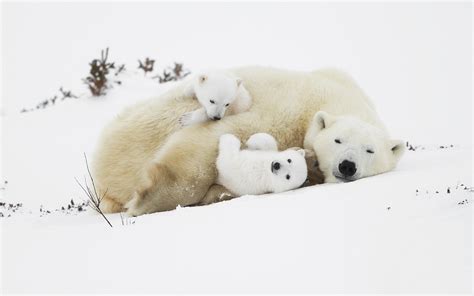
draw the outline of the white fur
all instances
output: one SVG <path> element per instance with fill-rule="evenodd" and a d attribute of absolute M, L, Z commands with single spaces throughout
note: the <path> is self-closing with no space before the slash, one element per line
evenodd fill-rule
<path fill-rule="evenodd" d="M 323 111 L 319 111 L 315 115 L 305 138 L 305 148 L 313 148 L 318 157 L 320 168 L 325 176 L 325 182 L 341 182 L 357 180 L 361 178 L 378 174 L 390 170 L 395 166 L 405 149 L 403 142 L 395 140 L 390 140 L 387 133 L 384 128 L 372 125 L 355 117 L 349 116 L 333 116 Z M 346 165 L 351 165 L 353 172 L 344 174 Z"/>
<path fill-rule="evenodd" d="M 143 101 L 125 109 L 105 127 L 98 141 L 91 167 L 98 192 L 103 198 L 100 208 L 106 213 L 123 211 L 124 206 L 137 193 L 140 197 L 133 209 L 135 215 L 172 209 L 179 205 L 195 205 L 201 202 L 217 176 L 215 164 L 218 153 L 219 136 L 228 133 L 236 135 L 241 139 L 246 139 L 258 132 L 268 132 L 277 140 L 279 149 L 286 149 L 304 144 L 305 148 L 314 149 L 321 167 L 326 174 L 333 171 L 342 147 L 355 147 L 376 142 L 374 156 L 367 155 L 367 162 L 361 170 L 361 177 L 388 171 L 394 168 L 403 150 L 402 142 L 390 139 L 387 134 L 371 100 L 350 76 L 343 72 L 332 69 L 324 69 L 311 72 L 302 72 L 254 66 L 227 70 L 241 79 L 252 97 L 252 106 L 248 111 L 208 125 L 194 125 L 181 129 L 178 120 L 181 115 L 200 107 L 197 101 L 183 96 L 187 83 L 183 82 L 158 97 Z M 324 111 L 340 120 L 342 124 L 321 129 L 319 120 L 313 120 L 317 111 Z M 353 133 L 358 136 L 346 139 L 344 130 L 351 128 L 354 121 L 362 122 Z M 336 135 L 351 145 L 338 147 L 333 141 Z M 338 181 L 331 173 L 326 182 Z M 348 117 L 357 118 L 350 122 L 341 120 Z M 404 88 L 403 84 L 394 83 L 394 87 Z M 365 140 L 364 132 L 370 141 Z"/>
<path fill-rule="evenodd" d="M 227 114 L 231 115 L 247 111 L 250 107 L 252 102 L 250 95 L 243 85 L 241 79 L 237 78 L 228 72 L 215 70 L 196 75 L 187 81 L 187 85 L 184 90 L 185 96 L 195 96 L 202 107 L 194 111 L 183 114 L 179 120 L 182 126 L 192 125 L 210 120 L 220 120 Z"/>
<path fill-rule="evenodd" d="M 260 194 L 276 192 L 281 192 L 297 188 L 303 184 L 307 177 L 307 167 L 303 149 L 297 150 L 288 150 L 279 152 L 274 150 L 240 150 L 241 144 L 240 140 L 232 134 L 225 134 L 220 137 L 219 146 L 219 154 L 216 163 L 218 174 L 217 183 L 225 187 L 230 191 L 237 196 L 248 194 L 252 194 L 256 195 Z M 279 163 L 280 169 L 274 169 L 274 163 Z"/>
<path fill-rule="evenodd" d="M 276 141 L 274 137 L 269 134 L 265 133 L 257 133 L 255 134 L 254 134 L 248 139 L 246 143 L 247 149 L 252 150 L 261 150 L 278 151 L 278 146 Z"/>

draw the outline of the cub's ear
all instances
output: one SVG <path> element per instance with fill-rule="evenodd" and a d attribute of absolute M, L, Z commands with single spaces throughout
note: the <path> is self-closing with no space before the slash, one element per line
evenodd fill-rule
<path fill-rule="evenodd" d="M 242 84 L 242 79 L 238 78 L 236 79 L 237 87 L 240 87 Z"/>
<path fill-rule="evenodd" d="M 199 75 L 198 80 L 200 84 L 201 82 L 201 84 L 205 82 L 208 78 L 207 75 L 201 74 L 203 75 Z"/>
<path fill-rule="evenodd" d="M 316 158 L 316 155 L 313 149 L 304 149 L 305 153 L 305 158 L 309 159 L 310 158 Z"/>
<path fill-rule="evenodd" d="M 313 118 L 308 127 L 305 137 L 304 144 L 304 148 L 308 149 L 312 149 L 313 147 L 312 146 L 315 138 L 318 133 L 322 130 L 329 127 L 331 125 L 336 121 L 336 117 L 329 114 L 324 111 L 318 111 L 313 117 Z"/>
<path fill-rule="evenodd" d="M 297 152 L 304 157 L 305 157 L 305 150 L 303 149 L 299 149 L 295 151 Z"/>
<path fill-rule="evenodd" d="M 394 156 L 396 161 L 398 161 L 404 153 L 406 148 L 405 147 L 405 143 L 401 140 L 391 140 L 389 144 L 390 144 L 389 146 Z"/>

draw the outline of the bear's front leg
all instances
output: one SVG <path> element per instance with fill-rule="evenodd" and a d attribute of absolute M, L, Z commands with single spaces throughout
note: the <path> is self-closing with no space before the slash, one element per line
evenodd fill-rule
<path fill-rule="evenodd" d="M 203 107 L 199 109 L 194 111 L 184 113 L 179 119 L 179 122 L 182 127 L 187 126 L 208 121 L 208 119 L 206 111 Z"/>
<path fill-rule="evenodd" d="M 137 187 L 134 197 L 126 206 L 128 214 L 134 216 L 150 213 L 171 210 L 175 209 L 178 205 L 183 206 L 195 205 L 200 203 L 211 185 L 215 182 L 217 174 L 215 163 L 217 156 L 219 133 L 201 126 L 192 126 L 176 132 L 167 141 L 150 164 L 141 183 Z"/>

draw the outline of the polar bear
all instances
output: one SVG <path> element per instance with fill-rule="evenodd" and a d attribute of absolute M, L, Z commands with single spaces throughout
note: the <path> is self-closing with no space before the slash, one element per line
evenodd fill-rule
<path fill-rule="evenodd" d="M 362 129 L 353 129 L 349 139 L 339 135 L 341 141 L 349 141 L 351 150 L 360 145 L 359 150 L 367 144 L 374 145 L 374 156 L 355 178 L 361 178 L 393 169 L 403 152 L 404 143 L 390 138 L 371 101 L 350 76 L 339 70 L 326 69 L 309 72 L 290 71 L 265 67 L 244 67 L 229 70 L 234 76 L 241 78 L 252 98 L 252 105 L 249 111 L 227 117 L 219 121 L 213 121 L 181 128 L 179 118 L 181 114 L 197 109 L 198 105 L 194 100 L 182 100 L 185 84 L 180 84 L 159 97 L 142 102 L 128 108 L 106 126 L 98 142 L 92 165 L 93 173 L 99 193 L 105 195 L 100 207 L 105 212 L 118 212 L 124 210 L 124 206 L 135 196 L 137 202 L 127 211 L 135 215 L 175 209 L 179 205 L 184 206 L 205 204 L 213 202 L 213 196 L 206 193 L 213 190 L 217 174 L 215 163 L 217 157 L 219 137 L 226 133 L 234 134 L 242 141 L 246 141 L 253 133 L 264 132 L 273 135 L 278 142 L 280 150 L 303 145 L 314 150 L 323 172 L 335 173 L 328 165 L 335 166 L 335 159 L 330 155 L 329 136 L 340 120 L 342 125 L 357 122 Z M 322 120 L 314 116 L 319 111 L 325 111 L 335 122 Z M 317 135 L 326 131 L 326 140 L 319 144 Z M 337 181 L 336 176 L 328 175 L 327 181 Z M 363 142 L 369 132 L 371 138 L 369 143 Z M 348 125 L 340 131 L 351 129 Z M 327 147 L 320 151 L 319 145 Z"/>
<path fill-rule="evenodd" d="M 305 154 L 304 156 L 306 161 L 307 167 L 307 179 L 303 185 L 304 186 L 311 186 L 324 183 L 324 176 L 319 166 L 319 162 L 316 155 L 312 149 L 304 149 Z M 277 151 L 278 147 L 277 143 L 273 136 L 266 133 L 258 133 L 253 135 L 252 135 L 246 143 L 247 149 L 254 150 L 270 150 Z M 289 149 L 298 150 L 301 147 L 293 147 Z M 224 190 L 222 193 L 227 196 L 230 194 Z"/>
<path fill-rule="evenodd" d="M 315 114 L 305 137 L 304 146 L 308 149 L 313 149 L 317 153 L 319 160 L 319 167 L 325 177 L 325 182 L 344 182 L 353 181 L 364 177 L 378 174 L 389 170 L 395 166 L 397 161 L 404 151 L 404 147 L 399 141 L 389 140 L 384 129 L 377 127 L 352 116 L 333 116 L 323 111 L 320 111 Z"/>
<path fill-rule="evenodd" d="M 311 186 L 324 183 L 324 176 L 319 168 L 319 164 L 316 155 L 312 149 L 304 149 L 304 155 L 307 167 L 307 178 L 303 184 L 304 187 Z M 247 150 L 263 150 L 278 151 L 278 145 L 275 139 L 270 135 L 266 133 L 258 133 L 251 136 L 246 143 Z M 217 202 L 229 200 L 239 196 L 231 192 L 225 187 L 218 184 L 214 184 L 209 189 L 204 197 L 198 205 L 206 205 Z M 300 147 L 292 147 L 293 150 L 300 150 Z"/>
<path fill-rule="evenodd" d="M 286 191 L 300 187 L 305 181 L 307 177 L 307 170 L 306 161 L 304 157 L 305 153 L 303 149 L 295 150 L 291 149 L 280 152 L 274 149 L 274 146 L 270 146 L 270 150 L 265 150 L 265 146 L 269 143 L 275 144 L 276 142 L 270 135 L 261 133 L 256 137 L 252 136 L 249 140 L 257 150 L 251 150 L 249 149 L 241 150 L 241 143 L 239 139 L 231 134 L 225 134 L 220 137 L 219 146 L 219 153 L 216 162 L 216 167 L 218 172 L 217 183 L 223 186 L 236 196 L 240 196 L 248 194 L 256 195 L 260 194 L 281 192 Z"/>
<path fill-rule="evenodd" d="M 221 120 L 227 112 L 228 115 L 236 114 L 247 111 L 250 108 L 252 100 L 250 95 L 242 83 L 241 79 L 235 77 L 229 73 L 224 71 L 212 70 L 192 77 L 187 81 L 187 85 L 184 91 L 185 96 L 190 96 L 195 97 L 202 107 L 194 111 L 183 114 L 179 120 L 182 126 L 200 123 L 210 120 Z"/>

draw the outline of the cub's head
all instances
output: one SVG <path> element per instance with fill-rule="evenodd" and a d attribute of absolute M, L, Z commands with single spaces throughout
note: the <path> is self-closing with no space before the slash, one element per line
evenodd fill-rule
<path fill-rule="evenodd" d="M 290 149 L 281 152 L 275 153 L 272 159 L 271 165 L 268 169 L 271 173 L 271 179 L 273 192 L 282 192 L 300 187 L 305 181 L 307 177 L 307 167 L 305 157 L 305 151 L 302 149 L 294 150 Z"/>
<path fill-rule="evenodd" d="M 197 80 L 195 83 L 195 90 L 196 96 L 201 105 L 205 108 L 208 118 L 212 120 L 219 120 L 223 118 L 227 109 L 233 102 L 236 98 L 238 89 L 242 82 L 240 79 L 232 77 L 223 73 L 210 73 L 198 75 Z"/>
<path fill-rule="evenodd" d="M 378 174 L 392 170 L 396 165 L 398 161 L 403 154 L 405 147 L 402 141 L 389 139 L 385 131 L 356 118 L 348 116 L 333 116 L 323 111 L 320 111 L 315 114 L 306 134 L 305 139 L 305 148 L 314 150 L 318 158 L 319 166 L 325 177 L 325 182 L 342 182 L 353 181 L 361 178 Z"/>

